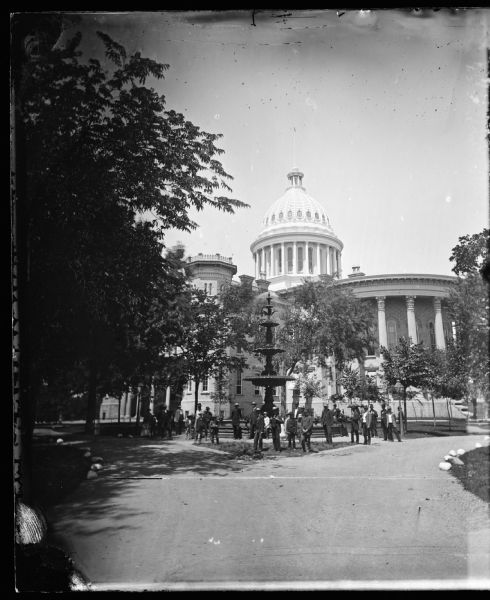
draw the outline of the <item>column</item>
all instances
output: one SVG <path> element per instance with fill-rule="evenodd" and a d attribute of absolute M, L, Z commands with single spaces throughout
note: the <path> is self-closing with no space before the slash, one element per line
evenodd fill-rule
<path fill-rule="evenodd" d="M 408 333 L 409 338 L 411 344 L 418 344 L 417 337 L 416 327 L 415 312 L 414 302 L 416 296 L 406 296 L 407 315 Z"/>
<path fill-rule="evenodd" d="M 305 253 L 304 260 L 304 265 L 303 272 L 307 275 L 309 275 L 309 244 L 306 240 L 305 244 L 305 248 L 304 255 Z"/>
<path fill-rule="evenodd" d="M 329 246 L 328 249 L 328 257 L 329 269 L 329 273 L 332 277 L 334 275 L 333 256 L 333 248 Z"/>
<path fill-rule="evenodd" d="M 321 274 L 321 252 L 320 243 L 317 243 L 316 263 L 316 274 L 319 275 Z"/>
<path fill-rule="evenodd" d="M 126 387 L 125 391 L 122 396 L 121 407 L 120 416 L 121 414 L 121 419 L 125 420 L 123 419 L 127 416 L 126 415 L 128 400 L 128 390 Z"/>
<path fill-rule="evenodd" d="M 261 250 L 260 273 L 264 273 L 264 277 L 266 277 L 265 272 L 265 250 L 263 247 Z M 262 277 L 262 276 L 263 275 L 259 276 Z"/>
<path fill-rule="evenodd" d="M 155 386 L 152 378 L 150 390 L 150 399 L 149 408 L 152 414 L 154 414 L 154 410 L 155 392 Z"/>
<path fill-rule="evenodd" d="M 387 340 L 386 318 L 385 309 L 385 296 L 376 297 L 377 302 L 378 314 L 378 339 L 380 347 L 382 346 L 386 348 L 388 347 Z"/>
<path fill-rule="evenodd" d="M 293 274 L 296 275 L 297 273 L 297 242 L 293 242 Z"/>
<path fill-rule="evenodd" d="M 281 244 L 281 273 L 283 276 L 286 272 L 286 264 L 285 245 L 283 241 Z"/>
<path fill-rule="evenodd" d="M 341 254 L 340 249 L 338 252 L 338 268 L 339 278 L 343 277 L 342 276 L 341 256 Z"/>
<path fill-rule="evenodd" d="M 130 385 L 128 388 L 126 399 L 125 415 L 130 421 L 131 415 L 132 393 L 132 388 Z"/>
<path fill-rule="evenodd" d="M 254 253 L 254 257 L 255 273 L 255 278 L 257 281 L 258 277 L 258 258 L 257 253 Z"/>
<path fill-rule="evenodd" d="M 169 385 L 166 389 L 166 407 L 168 410 L 170 406 L 170 402 L 171 388 Z"/>
<path fill-rule="evenodd" d="M 336 249 L 333 250 L 334 264 L 334 274 L 337 278 L 338 276 L 338 253 Z"/>
<path fill-rule="evenodd" d="M 445 350 L 446 348 L 444 333 L 442 316 L 441 299 L 436 297 L 434 298 L 434 302 L 435 318 L 434 323 L 436 346 L 438 349 Z"/>

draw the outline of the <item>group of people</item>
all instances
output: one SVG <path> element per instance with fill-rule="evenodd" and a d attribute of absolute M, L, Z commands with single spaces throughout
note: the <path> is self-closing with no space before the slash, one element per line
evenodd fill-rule
<path fill-rule="evenodd" d="M 378 419 L 378 413 L 374 408 L 372 403 L 368 405 L 360 407 L 356 405 L 352 406 L 352 414 L 349 420 L 351 425 L 351 443 L 359 443 L 359 434 L 361 430 L 365 445 L 371 444 L 372 437 L 378 437 L 378 431 L 377 427 Z M 401 407 L 398 407 L 398 417 L 393 413 L 392 408 L 388 406 L 383 402 L 381 405 L 380 420 L 384 441 L 394 441 L 394 435 L 400 443 L 401 441 L 400 429 L 402 429 L 404 420 Z M 397 423 L 401 426 L 399 430 Z"/>
<path fill-rule="evenodd" d="M 274 450 L 281 452 L 281 433 L 287 437 L 288 448 L 296 449 L 297 445 L 305 452 L 311 452 L 311 437 L 314 425 L 319 420 L 314 418 L 312 409 L 299 406 L 299 401 L 295 399 L 291 410 L 283 419 L 278 407 L 273 407 L 270 413 L 257 406 L 256 402 L 252 402 L 252 411 L 248 417 L 243 417 L 239 404 L 235 403 L 231 416 L 234 439 L 243 439 L 242 421 L 248 429 L 248 438 L 253 440 L 254 452 L 263 451 L 263 440 L 271 436 Z M 378 421 L 381 426 L 384 441 L 394 441 L 394 436 L 401 443 L 400 430 L 403 430 L 404 419 L 402 409 L 398 406 L 398 415 L 394 414 L 391 407 L 382 402 L 379 416 L 372 404 L 361 406 L 351 405 L 351 416 L 346 416 L 342 410 L 334 403 L 332 408 L 325 402 L 319 421 L 323 429 L 326 443 L 333 444 L 333 427 L 338 424 L 341 436 L 348 436 L 347 425 L 350 425 L 350 433 L 351 443 L 359 443 L 359 437 L 362 433 L 364 445 L 370 445 L 372 437 L 378 437 Z M 219 429 L 222 418 L 214 416 L 208 405 L 204 411 L 199 403 L 195 415 L 185 415 L 179 405 L 173 412 L 160 404 L 154 416 L 148 409 L 143 416 L 143 426 L 141 435 L 151 437 L 158 436 L 172 440 L 173 433 L 180 435 L 185 427 L 185 437 L 200 445 L 203 439 L 219 446 Z"/>

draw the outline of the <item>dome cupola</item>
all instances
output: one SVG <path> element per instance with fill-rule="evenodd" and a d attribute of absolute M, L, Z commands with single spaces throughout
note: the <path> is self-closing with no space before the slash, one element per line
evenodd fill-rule
<path fill-rule="evenodd" d="M 306 277 L 317 277 L 324 274 L 340 277 L 340 256 L 343 245 L 333 231 L 327 214 L 323 206 L 307 193 L 303 185 L 303 173 L 296 168 L 287 174 L 289 185 L 282 196 L 272 204 L 265 214 L 262 223 L 262 229 L 251 247 L 256 267 L 256 279 L 267 278 L 270 282 L 270 290 L 283 289 L 299 283 Z"/>

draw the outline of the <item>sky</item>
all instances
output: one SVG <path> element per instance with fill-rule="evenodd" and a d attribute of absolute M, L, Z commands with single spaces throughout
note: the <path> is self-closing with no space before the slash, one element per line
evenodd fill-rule
<path fill-rule="evenodd" d="M 331 10 L 190 11 L 111 13 L 78 13 L 72 30 L 82 30 L 84 51 L 94 53 L 101 50 L 94 31 L 103 30 L 128 49 L 170 65 L 164 80 L 154 85 L 166 98 L 167 104 L 207 132 L 224 134 L 217 145 L 225 151 L 220 159 L 226 171 L 233 176 L 231 196 L 251 205 L 231 215 L 209 208 L 189 215 L 200 225 L 191 234 L 170 230 L 166 237 L 167 247 L 182 242 L 188 255 L 219 253 L 233 258 L 240 274 L 255 274 L 250 245 L 261 230 L 264 212 L 287 189 L 287 172 L 296 167 L 303 171 L 306 191 L 324 206 L 334 230 L 344 245 L 342 260 L 344 277 L 358 264 L 364 274 L 411 273 L 452 274 L 449 257 L 460 236 L 479 232 L 488 225 L 488 161 L 487 130 L 488 84 L 487 61 L 489 9 L 477 8 L 457 11 L 352 10 L 341 13 Z"/>

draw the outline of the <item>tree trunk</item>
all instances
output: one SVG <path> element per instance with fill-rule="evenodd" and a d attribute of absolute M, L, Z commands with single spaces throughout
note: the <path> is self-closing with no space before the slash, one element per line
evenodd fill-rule
<path fill-rule="evenodd" d="M 431 392 L 431 398 L 433 410 L 433 424 L 434 430 L 436 427 L 436 418 L 435 407 L 434 396 Z"/>
<path fill-rule="evenodd" d="M 195 386 L 195 392 L 194 397 L 195 395 L 194 404 L 194 415 L 197 415 L 197 410 L 199 395 L 199 385 L 200 381 L 199 378 L 196 377 L 194 380 Z"/>
<path fill-rule="evenodd" d="M 89 373 L 88 390 L 87 407 L 85 431 L 88 434 L 95 434 L 95 425 L 97 405 L 96 391 L 97 387 L 97 371 L 96 364 L 94 359 L 89 359 Z"/>

